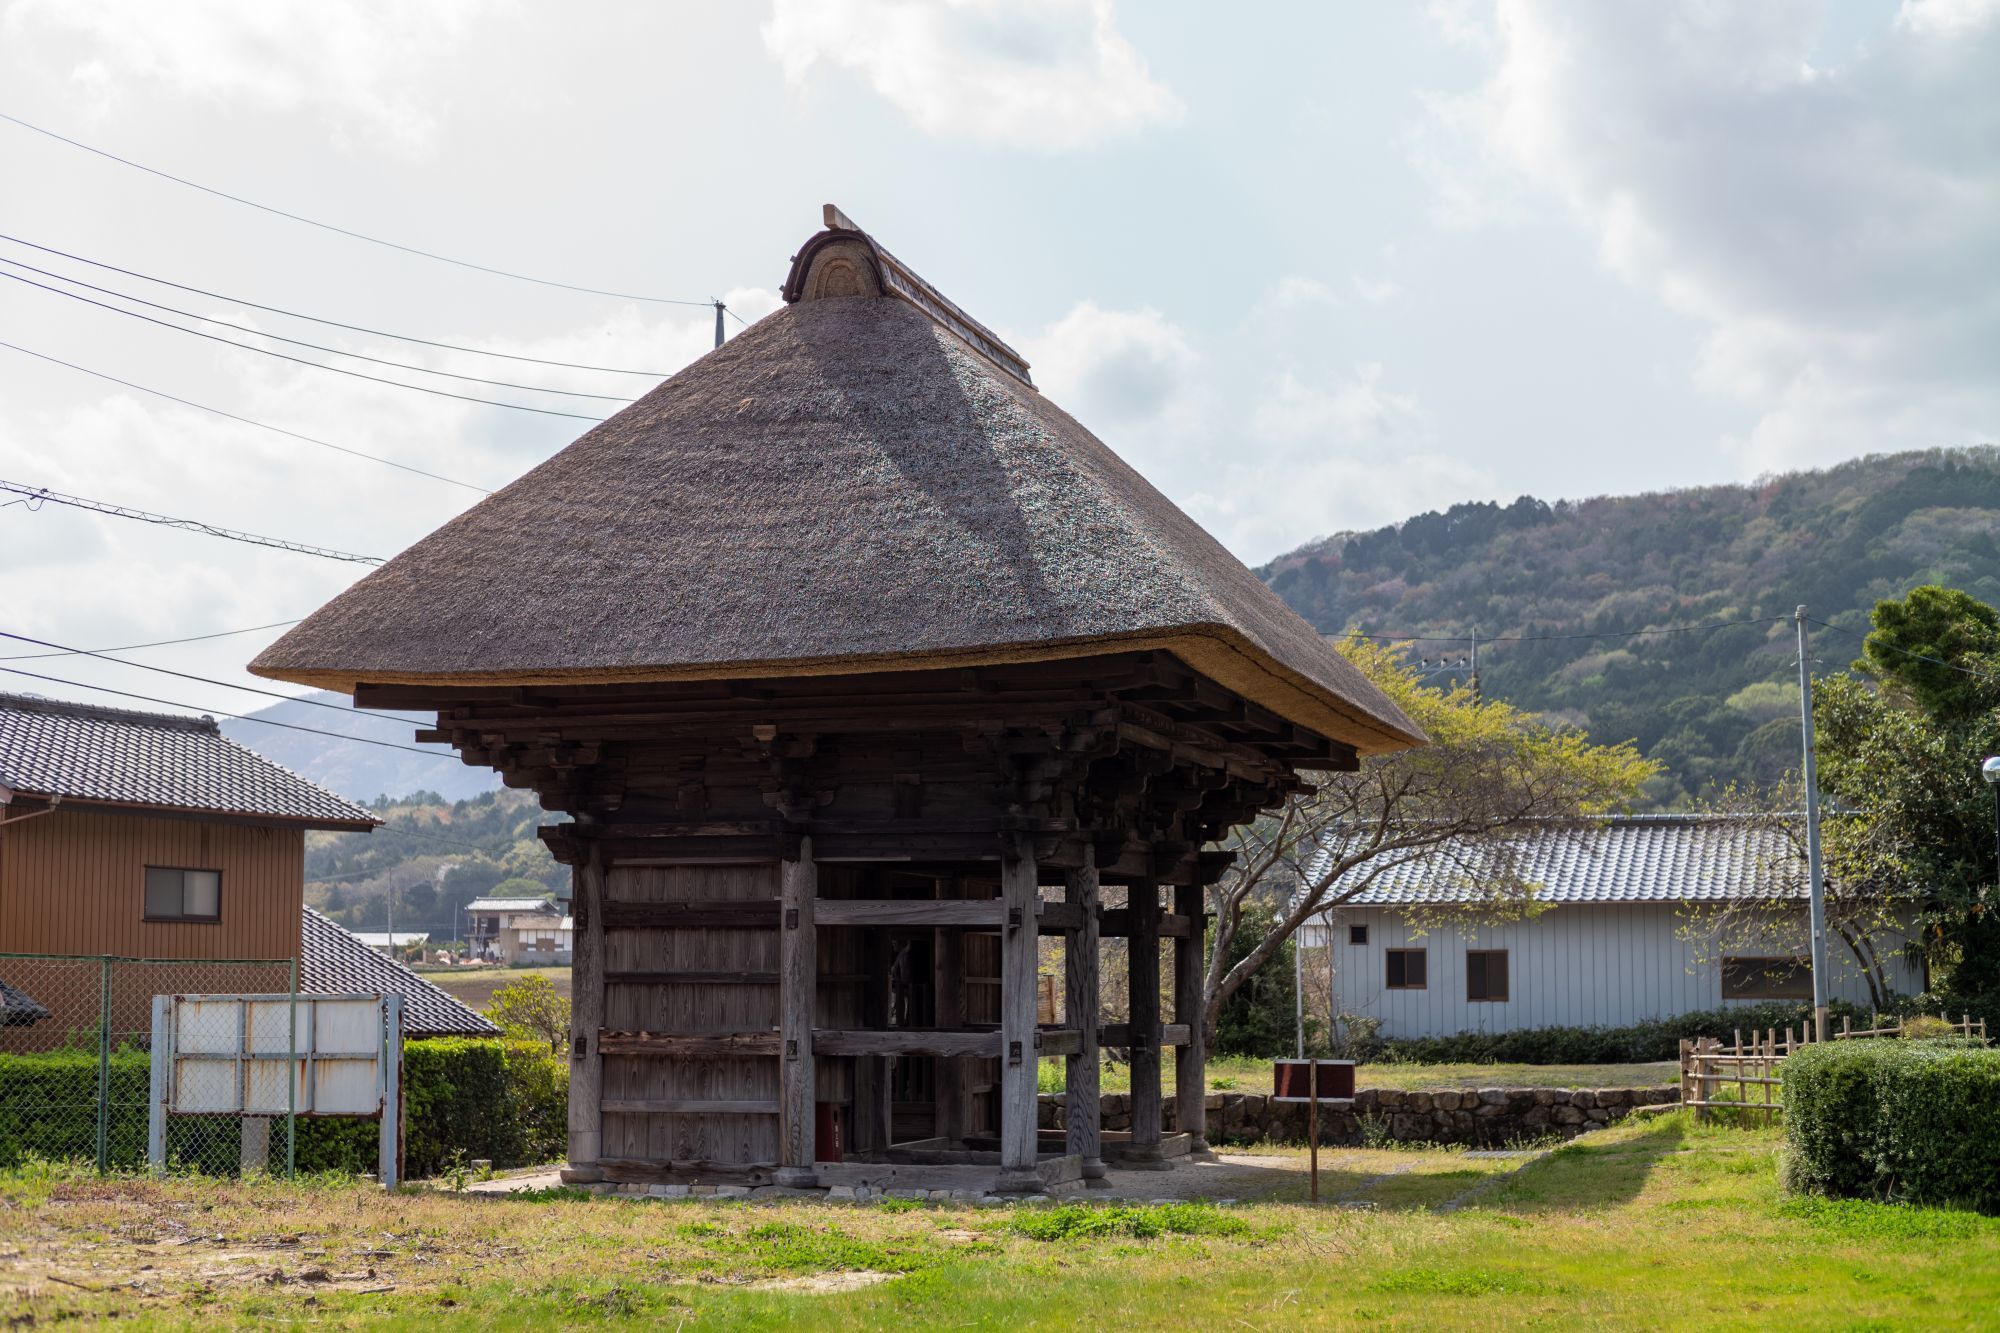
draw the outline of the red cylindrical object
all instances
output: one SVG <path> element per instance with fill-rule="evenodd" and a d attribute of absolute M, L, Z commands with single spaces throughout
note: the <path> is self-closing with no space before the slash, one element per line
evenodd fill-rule
<path fill-rule="evenodd" d="M 840 1129 L 840 1103 L 819 1100 L 816 1104 L 814 1161 L 836 1163 L 843 1161 Z"/>

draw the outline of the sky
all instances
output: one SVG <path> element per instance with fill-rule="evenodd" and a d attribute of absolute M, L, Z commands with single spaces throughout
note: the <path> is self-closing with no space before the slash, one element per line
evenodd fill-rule
<path fill-rule="evenodd" d="M 1733 481 L 1885 451 L 2000 441 L 2000 0 L 1595 2 L 1202 4 L 1169 0 L 793 0 L 557 6 L 498 0 L 270 4 L 267 0 L 0 0 L 0 114 L 273 211 L 233 202 L 0 119 L 0 272 L 288 355 L 542 412 L 409 391 L 204 339 L 11 280 L 0 290 L 0 480 L 363 555 L 390 556 L 577 436 L 604 413 L 709 349 L 718 297 L 734 331 L 775 309 L 787 262 L 830 200 L 1031 360 L 1038 384 L 1250 564 L 1317 538 L 1468 500 L 1579 497 Z M 237 686 L 258 649 L 368 568 L 25 501 L 0 508 L 0 632 L 92 649 L 219 634 L 124 655 Z M 87 682 L 210 711 L 253 711 L 261 696 L 88 659 L 10 660 L 0 688 L 119 703 Z M 369 330 L 640 375 L 446 351 Z M 23 263 L 172 308 L 164 312 L 28 271 Z M 401 364 L 386 366 L 258 338 L 246 328 Z M 167 288 L 81 259 L 201 289 Z M 256 304 L 358 326 L 308 324 Z"/>

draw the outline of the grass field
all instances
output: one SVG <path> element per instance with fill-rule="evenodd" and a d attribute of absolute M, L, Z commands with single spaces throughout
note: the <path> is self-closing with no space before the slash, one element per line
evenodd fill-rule
<path fill-rule="evenodd" d="M 1119 1326 L 1474 1326 L 1991 1327 L 2000 1309 L 2000 1219 L 1891 1205 L 1785 1200 L 1775 1183 L 1776 1132 L 1698 1127 L 1683 1113 L 1599 1132 L 1539 1160 L 1479 1159 L 1448 1152 L 1328 1153 L 1325 1197 L 1346 1205 L 1304 1206 L 1297 1157 L 1271 1153 L 1268 1198 L 1222 1209 L 1192 1204 L 978 1208 L 937 1205 L 674 1202 L 404 1194 L 393 1199 L 351 1184 L 105 1181 L 46 1172 L 0 1176 L 0 1316 L 15 1325 L 112 1316 L 142 1326 L 306 1322 L 337 1328 L 383 1321 L 521 1328 L 594 1323 L 730 1328 L 792 1323 L 826 1327 L 1054 1326 L 1114 1319 Z"/>
<path fill-rule="evenodd" d="M 540 968 L 463 968 L 446 971 L 423 971 L 423 977 L 479 1012 L 484 1013 L 490 1005 L 493 993 L 500 985 L 529 976 L 546 977 L 565 1000 L 571 995 L 571 970 L 568 966 Z"/>
<path fill-rule="evenodd" d="M 1382 1063 L 1357 1067 L 1357 1087 L 1409 1089 L 1508 1087 L 1623 1087 L 1671 1084 L 1678 1079 L 1678 1065 L 1671 1062 L 1607 1065 L 1441 1064 L 1434 1065 Z M 1206 1069 L 1209 1090 L 1266 1093 L 1271 1090 L 1272 1061 L 1245 1057 L 1211 1057 Z M 1115 1064 L 1104 1069 L 1100 1084 L 1103 1092 L 1127 1092 L 1130 1086 L 1129 1067 Z M 1044 1060 L 1040 1070 L 1041 1090 L 1055 1093 L 1063 1089 L 1063 1061 Z M 1170 1093 L 1174 1086 L 1172 1051 L 1163 1059 L 1163 1087 Z"/>

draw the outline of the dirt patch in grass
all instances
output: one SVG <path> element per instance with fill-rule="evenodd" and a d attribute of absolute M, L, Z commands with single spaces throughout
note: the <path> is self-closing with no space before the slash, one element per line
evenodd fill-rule
<path fill-rule="evenodd" d="M 488 968 L 468 969 L 462 972 L 446 971 L 425 971 L 424 978 L 482 1014 L 490 1008 L 493 994 L 500 986 L 530 976 L 547 978 L 563 1000 L 570 999 L 572 991 L 572 973 L 569 967 L 494 969 Z"/>

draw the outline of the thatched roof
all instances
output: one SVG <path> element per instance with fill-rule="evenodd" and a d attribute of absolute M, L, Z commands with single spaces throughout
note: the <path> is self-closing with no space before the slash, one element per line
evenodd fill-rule
<path fill-rule="evenodd" d="M 1036 391 L 1010 349 L 874 247 L 862 232 L 840 228 L 810 240 L 786 286 L 791 302 L 358 582 L 271 646 L 250 667 L 258 675 L 351 692 L 358 683 L 559 684 L 838 673 L 1052 659 L 1160 648 L 1260 705 L 1367 753 L 1421 743 L 1421 731 L 1231 554 L 1071 417 Z"/>

